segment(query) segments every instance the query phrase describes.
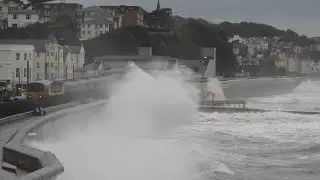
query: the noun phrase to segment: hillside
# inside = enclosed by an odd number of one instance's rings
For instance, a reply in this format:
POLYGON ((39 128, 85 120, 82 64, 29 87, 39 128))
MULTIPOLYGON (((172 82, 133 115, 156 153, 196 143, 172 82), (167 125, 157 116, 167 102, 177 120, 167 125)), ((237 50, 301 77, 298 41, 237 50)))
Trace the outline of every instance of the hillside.
MULTIPOLYGON (((298 44, 308 45, 315 42, 301 35, 301 37, 293 31, 289 30, 284 31, 268 25, 263 24, 243 22, 241 23, 233 23, 225 22, 218 24, 213 24, 203 19, 185 18, 174 16, 170 19, 166 16, 166 20, 169 21, 170 26, 166 26, 165 32, 154 32, 154 29, 151 30, 143 27, 128 27, 120 28, 96 38, 89 40, 83 42, 86 52, 86 63, 91 63, 93 57, 111 54, 132 54, 136 52, 136 48, 142 46, 149 46, 153 47, 153 54, 161 56, 170 56, 185 59, 200 59, 200 47, 217 47, 217 64, 218 72, 222 72, 235 71, 236 63, 232 50, 232 46, 228 42, 228 38, 236 34, 245 37, 250 37, 254 36, 261 37, 271 37, 276 36, 281 37, 283 41, 294 41, 298 44)), ((37 23, 24 28, 9 28, 4 31, 0 31, 0 38, 47 38, 50 33, 55 33, 60 44, 78 45, 81 43, 75 34, 72 30, 72 25, 62 17, 62 21, 67 23, 60 23, 43 24, 37 23)))
POLYGON ((157 32, 152 31, 146 28, 138 27, 132 27, 120 28, 114 31, 99 37, 89 40, 83 42, 86 50, 87 63, 91 62, 93 56, 101 56, 111 54, 131 54, 136 52, 136 47, 143 46, 149 46, 153 47, 153 54, 156 55, 169 56, 187 59, 201 59, 200 54, 200 47, 217 47, 217 67, 219 72, 233 71, 236 65, 231 46, 228 42, 228 38, 236 34, 246 37, 272 37, 276 36, 281 37, 285 40, 295 41, 294 40, 299 39, 299 35, 293 31, 289 30, 284 31, 268 25, 263 24, 243 22, 244 23, 232 23, 224 22, 220 24, 213 24, 203 19, 185 18, 175 16, 170 19, 170 31, 165 33, 157 32))

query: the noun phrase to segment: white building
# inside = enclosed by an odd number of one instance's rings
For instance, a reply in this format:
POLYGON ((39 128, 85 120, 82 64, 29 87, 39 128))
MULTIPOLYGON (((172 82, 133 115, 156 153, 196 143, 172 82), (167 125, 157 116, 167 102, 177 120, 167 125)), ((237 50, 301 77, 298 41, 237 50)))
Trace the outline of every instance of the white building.
POLYGON ((0 20, 4 20, 7 19, 8 11, 8 5, 2 2, 0 2, 0 20))
POLYGON ((114 17, 103 9, 99 7, 95 6, 91 6, 86 8, 77 11, 77 12, 80 34, 79 33, 80 40, 84 40, 91 39, 106 33, 114 29, 115 25, 115 23, 113 20, 114 17))
POLYGON ((32 75, 33 65, 34 52, 35 48, 33 45, 25 45, 5 44, 0 44, 0 79, 12 82, 15 84, 26 84, 28 80, 29 77, 29 81, 32 81, 33 79, 32 75), (27 68, 30 68, 28 72, 27 68), (29 75, 28 74, 29 71, 29 75))
POLYGON ((23 45, 34 45, 34 54, 32 54, 32 61, 30 61, 30 66, 32 69, 32 73, 31 75, 33 80, 42 80, 46 79, 50 80, 57 79, 65 79, 68 74, 72 74, 73 70, 82 69, 84 62, 85 53, 82 45, 80 46, 60 46, 55 38, 51 35, 46 39, 0 39, 0 45, 18 45, 16 46, 23 45), (68 51, 65 55, 64 53, 64 49, 67 47, 68 51), (66 71, 66 66, 70 67, 66 71), (65 72, 68 71, 68 73, 65 72))
POLYGON ((74 78, 74 74, 75 68, 77 65, 76 61, 72 57, 72 49, 68 46, 64 46, 63 48, 64 52, 63 54, 65 69, 64 67, 64 71, 66 79, 70 79, 74 78))
POLYGON ((8 40, 9 39, 1 39, 0 44, 13 45, 31 45, 35 47, 34 52, 32 56, 33 58, 30 64, 32 64, 32 73, 31 75, 33 80, 53 79, 60 78, 64 78, 63 69, 63 52, 62 48, 55 39, 50 39, 46 40, 40 39, 15 39, 17 40, 12 39, 8 40))
POLYGON ((8 12, 11 12, 16 10, 21 9, 20 5, 12 1, 11 1, 7 3, 6 3, 2 1, 0 3, 0 20, 6 20, 8 17, 8 12))
POLYGON ((112 30, 114 26, 114 22, 106 19, 100 18, 99 18, 83 22, 81 25, 81 33, 80 40, 86 40, 94 38, 104 34, 112 30))
POLYGON ((247 44, 247 40, 243 38, 242 39, 239 35, 235 35, 231 38, 229 38, 228 42, 231 43, 235 41, 239 41, 239 43, 247 45, 245 44, 247 44))
POLYGON ((10 12, 8 12, 8 17, 7 19, 8 23, 8 27, 17 27, 19 28, 24 27, 30 24, 33 24, 39 21, 39 14, 32 10, 27 9, 23 10, 17 10, 10 12))
POLYGON ((85 51, 83 46, 81 43, 81 46, 68 46, 71 51, 70 50, 72 60, 74 63, 74 68, 75 70, 82 69, 85 62, 85 51))

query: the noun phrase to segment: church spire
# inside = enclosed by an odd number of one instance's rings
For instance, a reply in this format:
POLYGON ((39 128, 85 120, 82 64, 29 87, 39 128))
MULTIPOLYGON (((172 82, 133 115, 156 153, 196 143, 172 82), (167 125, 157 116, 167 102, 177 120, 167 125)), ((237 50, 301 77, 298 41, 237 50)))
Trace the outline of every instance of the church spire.
POLYGON ((157 6, 157 10, 161 9, 160 8, 160 0, 158 0, 157 6))

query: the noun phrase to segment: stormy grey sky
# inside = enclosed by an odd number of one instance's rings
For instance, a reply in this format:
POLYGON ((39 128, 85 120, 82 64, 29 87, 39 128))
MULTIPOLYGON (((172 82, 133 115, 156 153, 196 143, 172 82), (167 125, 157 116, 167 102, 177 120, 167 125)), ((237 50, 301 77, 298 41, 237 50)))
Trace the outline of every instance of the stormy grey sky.
MULTIPOLYGON (((180 15, 186 17, 200 17, 212 22, 230 21, 232 22, 247 21, 260 22, 276 26, 278 28, 285 29, 289 28, 294 30, 300 34, 304 34, 308 36, 320 36, 320 13, 319 9, 320 5, 320 0, 160 0, 161 6, 164 7, 169 7, 173 9, 174 14, 180 15)), ((153 10, 156 6, 157 0, 74 0, 87 6, 92 5, 118 5, 122 4, 135 5, 139 5, 148 10, 153 10)))

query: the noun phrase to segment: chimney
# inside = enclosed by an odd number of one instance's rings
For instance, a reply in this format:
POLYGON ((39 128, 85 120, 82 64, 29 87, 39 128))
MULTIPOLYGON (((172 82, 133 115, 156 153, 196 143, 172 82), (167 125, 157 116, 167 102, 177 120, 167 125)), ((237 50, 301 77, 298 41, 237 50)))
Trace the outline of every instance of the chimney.
POLYGON ((143 56, 152 56, 152 47, 139 47, 138 50, 138 55, 143 56))

